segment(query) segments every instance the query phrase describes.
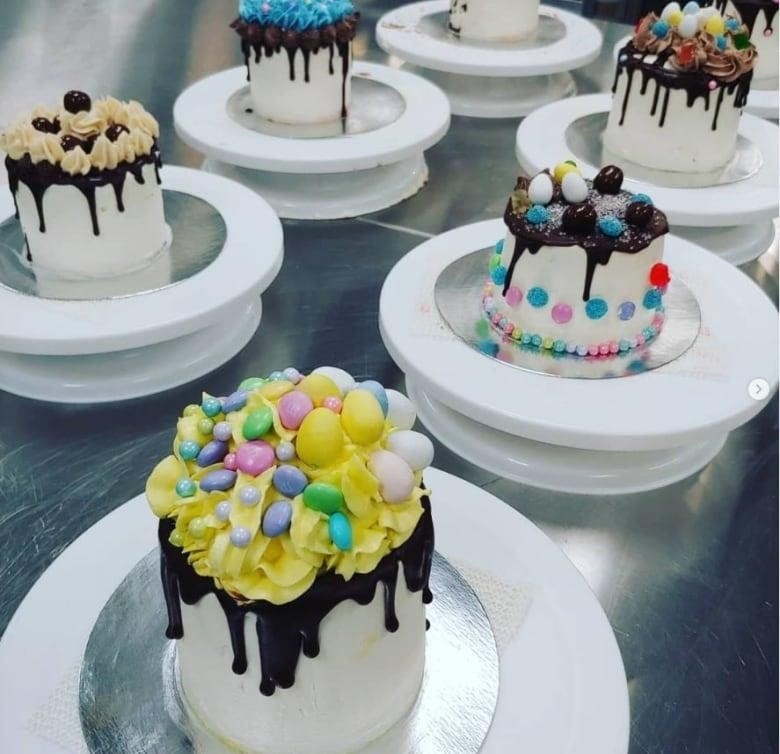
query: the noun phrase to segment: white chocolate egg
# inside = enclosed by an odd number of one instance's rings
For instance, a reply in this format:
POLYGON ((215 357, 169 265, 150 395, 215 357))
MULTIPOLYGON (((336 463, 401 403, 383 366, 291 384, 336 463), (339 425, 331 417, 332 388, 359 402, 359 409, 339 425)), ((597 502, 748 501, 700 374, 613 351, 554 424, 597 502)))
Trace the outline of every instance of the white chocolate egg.
POLYGON ((385 501, 389 503, 400 503, 408 499, 413 491, 415 482, 413 473, 407 462, 394 453, 386 450, 378 450, 371 454, 368 463, 369 471, 378 479, 380 487, 380 493, 385 501))
POLYGON ((681 5, 677 2, 670 2, 662 10, 660 18, 664 20, 664 21, 668 21, 670 14, 681 11, 681 5))
POLYGON ((413 471, 421 471, 429 466, 433 460, 434 454, 433 442, 426 436, 417 432, 406 430, 399 430, 391 433, 388 437, 386 443, 386 448, 400 457, 408 464, 413 471))
POLYGON ((553 193, 553 184, 552 179, 548 173, 540 173, 531 180, 528 189, 528 196, 532 204, 545 205, 549 204, 552 199, 553 193))
POLYGON ((334 382, 344 395, 345 395, 356 386, 356 382, 352 376, 344 370, 336 367, 324 366, 313 370, 312 374, 319 374, 327 377, 334 382))
POLYGON ((678 27, 678 32, 681 37, 686 38, 691 38, 695 36, 698 31, 699 25, 699 20, 698 16, 692 15, 685 15, 678 27))
POLYGON ((584 179, 578 174, 574 172, 570 172, 563 176, 561 183, 561 188, 564 199, 571 204, 580 203, 586 200, 588 193, 588 188, 584 179))
POLYGON ((387 419, 399 430, 408 430, 412 428, 416 420, 416 412, 413 404, 406 395, 395 390, 387 388, 386 393, 389 406, 387 415, 387 419))

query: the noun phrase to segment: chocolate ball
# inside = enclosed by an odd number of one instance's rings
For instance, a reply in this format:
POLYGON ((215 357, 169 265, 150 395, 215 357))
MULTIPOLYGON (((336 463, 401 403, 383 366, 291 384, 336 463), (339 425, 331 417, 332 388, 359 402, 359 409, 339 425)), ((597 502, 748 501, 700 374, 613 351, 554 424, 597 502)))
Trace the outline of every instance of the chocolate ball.
POLYGON ((64 151, 68 152, 78 147, 82 147, 83 149, 84 144, 81 140, 74 136, 69 134, 67 134, 60 138, 60 143, 64 151))
POLYGON ((54 122, 42 117, 39 117, 32 120, 32 125, 35 130, 45 133, 51 133, 55 134, 59 132, 60 128, 59 122, 56 118, 54 122))
POLYGON ((597 213, 593 206, 587 203, 570 204, 564 211, 561 220, 563 229, 571 233, 590 233, 595 227, 597 217, 597 213))
POLYGON ((593 181, 593 185, 596 190, 604 194, 616 194, 620 192, 624 177, 623 171, 618 167, 614 165, 608 165, 601 169, 593 181))
POLYGON ((654 209, 652 205, 639 202, 632 202, 627 208, 625 214, 626 222, 632 226, 641 228, 646 226, 649 222, 653 215, 654 209))
POLYGON ((73 114, 83 111, 90 111, 92 104, 89 95, 83 92, 75 90, 71 90, 64 95, 63 102, 65 110, 73 114))
POLYGON ((125 133, 129 133, 129 129, 125 126, 119 123, 115 123, 110 126, 106 129, 105 135, 111 142, 115 142, 123 132, 125 133))

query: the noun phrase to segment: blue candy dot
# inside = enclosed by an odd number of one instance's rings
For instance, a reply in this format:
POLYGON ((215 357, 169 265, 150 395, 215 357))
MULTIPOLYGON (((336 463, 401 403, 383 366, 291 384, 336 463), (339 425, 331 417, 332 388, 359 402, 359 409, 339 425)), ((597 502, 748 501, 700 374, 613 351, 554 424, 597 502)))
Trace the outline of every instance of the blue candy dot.
POLYGON ((525 215, 525 220, 530 224, 543 224, 547 222, 550 216, 547 208, 537 204, 528 209, 525 215))
POLYGON ((725 50, 727 46, 727 38, 721 35, 717 35, 715 39, 716 44, 719 50, 725 50))
POLYGON ((653 205, 652 199, 646 194, 642 193, 634 194, 631 200, 631 203, 639 203, 653 205))
POLYGON ((669 32, 670 29, 669 24, 661 19, 655 21, 651 27, 651 30, 654 35, 659 38, 665 38, 669 32))
POLYGON ((197 485, 192 479, 182 479, 177 482, 175 490, 176 489, 177 496, 185 498, 194 496, 197 490, 197 485))
POLYGON ((504 239, 501 239, 496 243, 495 248, 495 253, 499 255, 502 254, 504 247, 504 239))
POLYGON ((618 308, 618 316, 620 320, 624 321, 628 321, 634 316, 636 308, 635 303, 627 301, 620 304, 618 308))
POLYGON ((649 327, 644 328, 643 333, 646 341, 652 339, 656 334, 656 330, 651 326, 647 326, 649 327))
POLYGON ((599 229, 604 235, 615 238, 621 235, 624 230, 624 224, 614 216, 608 215, 599 219, 598 224, 599 229))
POLYGON ((586 304, 585 310, 588 318, 595 320, 602 318, 608 312, 608 306, 605 300, 600 298, 591 298, 586 304))
POLYGON ((194 460, 198 455, 201 449, 199 444, 197 442, 190 440, 184 440, 179 446, 179 454, 182 459, 186 461, 194 460))
POLYGON ((261 500, 261 492, 254 486, 249 485, 244 487, 240 490, 239 495, 242 504, 248 507, 253 507, 261 500))
POLYGON ((629 341, 624 339, 619 341, 619 350, 620 352, 624 352, 628 351, 630 347, 630 343, 628 342, 629 341))
POLYGON ((521 340, 522 344, 524 345, 528 345, 531 343, 532 337, 529 333, 523 333, 521 340))
POLYGON ((491 272, 491 278, 494 283, 498 285, 503 284, 505 280, 507 272, 507 267, 500 265, 491 272))
POLYGON ((342 512, 335 512, 329 517, 328 524, 329 534, 331 539, 338 549, 342 551, 347 551, 351 549, 353 540, 352 529, 351 525, 347 517, 342 512))
POLYGON ((531 337, 531 344, 536 347, 539 347, 542 343, 542 339, 540 335, 536 334, 531 337))
POLYGON ((658 289, 652 288, 647 291, 643 300, 643 306, 647 309, 657 309, 662 300, 662 294, 658 289))
POLYGON ((230 541, 235 547, 242 548, 246 548, 250 543, 252 538, 249 529, 239 526, 234 528, 233 528, 230 534, 230 541))
POLYGON ((499 349, 499 345, 490 341, 481 341, 478 345, 479 350, 483 353, 489 356, 494 357, 498 353, 499 349))
POLYGON ((694 15, 700 12, 700 7, 698 3, 693 0, 690 0, 682 9, 684 14, 689 15, 694 15))
POLYGON ((217 398, 211 397, 207 397, 202 401, 201 407, 204 413, 210 418, 214 417, 222 411, 222 407, 221 403, 217 398))
POLYGON ((735 18, 729 18, 725 20, 725 25, 728 30, 734 32, 738 31, 740 27, 740 22, 735 18))
POLYGON ((526 293, 526 299, 530 305, 536 308, 544 307, 548 303, 549 297, 547 292, 544 288, 538 287, 533 287, 526 293))
POLYGON ((556 340, 553 345, 553 350, 557 353, 563 353, 566 349, 566 343, 561 340, 556 340))

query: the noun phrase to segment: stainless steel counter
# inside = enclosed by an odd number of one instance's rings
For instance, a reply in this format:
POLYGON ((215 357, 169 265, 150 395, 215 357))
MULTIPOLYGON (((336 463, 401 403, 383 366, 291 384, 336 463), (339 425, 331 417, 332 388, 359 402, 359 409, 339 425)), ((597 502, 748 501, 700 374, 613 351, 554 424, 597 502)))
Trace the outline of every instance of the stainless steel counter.
MULTIPOLYGON (((758 417, 732 435, 722 453, 699 475, 657 492, 610 498, 555 494, 510 483, 476 468, 437 445, 436 465, 490 490, 539 525, 563 549, 585 576, 610 618, 623 653, 632 703, 632 754, 766 754, 777 751, 778 709, 778 414, 776 397, 758 417)), ((161 395, 124 404, 77 408, 43 404, 0 394, 0 632, 34 581, 60 552, 90 525, 140 491, 154 462, 168 451, 177 410, 198 397, 200 386, 222 393, 246 376, 293 364, 305 370, 327 361, 398 387, 403 379, 382 345, 377 328, 378 293, 383 279, 395 262, 426 235, 500 214, 518 169, 512 152, 516 121, 454 118, 450 134, 428 154, 432 180, 419 195, 397 207, 358 220, 326 223, 287 222, 285 268, 264 298, 265 319, 250 345, 232 361, 204 379, 161 395)), ((170 109, 180 89, 198 78, 240 62, 237 40, 227 26, 235 10, 235 0, 47 0, 2 0, 0 10, 0 121, 39 101, 56 99, 70 87, 142 100, 160 118, 165 161, 196 166, 200 158, 174 137, 170 109)), ((611 48, 627 27, 601 23, 606 42, 600 59, 575 75, 581 92, 604 91, 611 78, 611 48)), ((373 23, 393 2, 363 1, 364 21, 356 46, 360 56, 384 61, 372 38, 373 23)), ((769 254, 742 269, 777 300, 777 256, 769 254)))

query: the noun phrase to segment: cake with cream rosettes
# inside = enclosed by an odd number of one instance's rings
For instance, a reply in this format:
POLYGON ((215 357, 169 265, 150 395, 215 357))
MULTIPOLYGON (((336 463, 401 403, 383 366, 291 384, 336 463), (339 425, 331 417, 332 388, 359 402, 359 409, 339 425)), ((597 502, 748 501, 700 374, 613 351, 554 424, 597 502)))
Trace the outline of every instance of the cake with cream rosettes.
POLYGON ((722 15, 738 18, 748 31, 751 44, 755 47, 758 58, 754 71, 753 86, 777 88, 780 59, 780 48, 775 27, 779 8, 777 0, 715 0, 714 5, 722 15))
POLYGON ((604 136, 604 145, 610 157, 625 159, 653 169, 680 172, 706 173, 724 166, 735 154, 740 116, 749 92, 757 57, 748 32, 737 18, 721 16, 714 7, 700 8, 696 2, 689 2, 682 11, 678 2, 671 2, 663 10, 660 17, 651 12, 639 21, 633 37, 619 52, 613 91, 614 97, 604 136))
POLYGON ((623 174, 616 166, 604 166, 592 181, 583 178, 574 162, 564 162, 531 178, 520 177, 505 210, 506 237, 498 242, 489 262, 489 277, 482 299, 483 311, 493 326, 509 340, 526 347, 575 356, 605 356, 621 353, 645 344, 660 332, 664 318, 663 297, 670 280, 669 268, 662 262, 667 219, 647 195, 630 193, 622 188, 623 174))
POLYGON ((313 124, 333 121, 347 116, 351 90, 352 42, 356 33, 359 16, 350 0, 240 0, 238 18, 231 24, 240 37, 250 83, 250 94, 254 112, 267 120, 290 124, 313 124))
POLYGON ((122 102, 110 96, 94 101, 80 90, 66 93, 59 108, 40 107, 16 119, 0 133, 0 149, 7 153, 5 163, 17 213, 26 241, 26 256, 36 273, 48 273, 73 280, 114 276, 144 267, 170 241, 170 231, 165 222, 159 173, 158 122, 137 102, 122 102))
POLYGON ((462 39, 480 42, 510 42, 524 39, 532 35, 538 26, 539 8, 539 0, 451 0, 448 16, 448 28, 456 36, 462 39))
POLYGON ((305 377, 294 368, 243 381, 236 391, 222 398, 204 395, 201 403, 187 406, 178 422, 172 454, 159 463, 147 481, 146 494, 153 512, 159 517, 162 576, 169 621, 167 636, 176 639, 182 692, 190 709, 212 732, 243 751, 325 754, 357 750, 385 732, 410 710, 420 689, 425 655, 425 604, 432 599, 428 586, 434 540, 430 504, 421 473, 433 458, 433 445, 424 435, 411 431, 416 415, 408 398, 371 380, 357 384, 346 371, 323 366, 305 377))

